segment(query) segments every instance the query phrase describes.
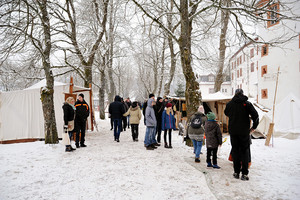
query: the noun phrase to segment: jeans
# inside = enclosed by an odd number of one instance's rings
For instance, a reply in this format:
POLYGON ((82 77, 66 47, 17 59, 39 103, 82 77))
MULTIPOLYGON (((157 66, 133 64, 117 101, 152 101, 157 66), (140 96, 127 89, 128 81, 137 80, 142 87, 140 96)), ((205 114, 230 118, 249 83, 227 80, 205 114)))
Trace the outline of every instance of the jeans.
POLYGON ((192 142, 193 140, 194 151, 196 155, 195 154, 195 158, 200 158, 200 154, 202 147, 202 141, 197 141, 193 139, 192 142))
POLYGON ((114 136, 115 140, 118 139, 119 139, 121 130, 122 130, 122 119, 113 119, 114 127, 114 136))
POLYGON ((147 126, 146 131, 145 138, 144 142, 145 146, 149 146, 150 145, 156 143, 155 136, 156 128, 155 126, 151 127, 147 126))
POLYGON ((127 119, 127 128, 129 128, 130 124, 130 116, 128 114, 127 119))

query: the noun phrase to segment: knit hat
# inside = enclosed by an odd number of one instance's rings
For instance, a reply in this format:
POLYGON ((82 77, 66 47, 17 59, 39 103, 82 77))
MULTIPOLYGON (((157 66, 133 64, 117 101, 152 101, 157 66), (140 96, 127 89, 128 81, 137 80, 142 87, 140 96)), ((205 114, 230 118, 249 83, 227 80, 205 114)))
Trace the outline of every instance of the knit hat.
POLYGON ((236 89, 235 91, 235 95, 239 94, 243 94, 243 90, 241 89, 236 89))
POLYGON ((81 93, 77 96, 82 96, 80 97, 84 98, 84 95, 85 94, 81 93))
POLYGON ((167 103, 166 105, 167 109, 168 107, 172 107, 172 104, 171 103, 167 103))
POLYGON ((150 95, 149 93, 149 98, 151 98, 155 96, 155 95, 151 93, 150 95))
POLYGON ((206 116, 207 116, 208 120, 215 120, 216 118, 215 114, 213 112, 209 112, 206 116))

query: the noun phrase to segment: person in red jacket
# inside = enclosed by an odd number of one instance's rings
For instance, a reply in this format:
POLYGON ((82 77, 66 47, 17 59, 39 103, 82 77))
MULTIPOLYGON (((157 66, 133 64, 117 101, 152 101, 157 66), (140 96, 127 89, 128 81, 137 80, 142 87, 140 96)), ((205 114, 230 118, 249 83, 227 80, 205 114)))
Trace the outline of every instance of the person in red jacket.
POLYGON ((248 169, 250 146, 250 134, 255 130, 258 125, 259 121, 259 117, 257 112, 252 104, 248 101, 248 97, 244 95, 242 89, 238 89, 235 91, 235 95, 230 102, 228 102, 224 111, 225 115, 229 117, 229 126, 228 126, 232 148, 232 154, 233 160, 234 172, 233 177, 239 179, 240 170, 242 174, 241 180, 249 180, 248 173, 249 173, 248 169), (250 115, 253 122, 251 129, 250 127, 250 115))

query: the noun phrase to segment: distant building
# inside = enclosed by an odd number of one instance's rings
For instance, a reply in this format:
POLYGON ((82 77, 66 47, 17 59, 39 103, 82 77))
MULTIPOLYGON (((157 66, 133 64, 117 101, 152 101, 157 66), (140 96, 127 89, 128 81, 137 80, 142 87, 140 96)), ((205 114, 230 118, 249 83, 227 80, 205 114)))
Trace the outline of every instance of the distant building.
MULTIPOLYGON (((206 96, 204 95, 215 93, 214 89, 215 79, 215 75, 211 73, 207 75, 203 75, 198 78, 200 89, 202 96, 206 96)), ((230 78, 229 77, 225 77, 225 79, 222 85, 221 86, 221 90, 219 91, 227 95, 231 95, 231 87, 232 87, 230 82, 230 78)))
MULTIPOLYGON (((262 40, 260 39, 256 39, 257 43, 250 42, 246 44, 240 49, 230 58, 230 62, 232 93, 238 88, 242 88, 247 96, 256 98, 259 104, 260 104, 267 108, 271 109, 274 101, 276 81, 278 67, 280 67, 276 103, 281 102, 289 93, 293 93, 296 97, 300 98, 300 26, 300 22, 290 20, 280 21, 279 15, 272 13, 268 13, 267 16, 262 16, 271 20, 264 23, 258 23, 256 27, 257 34, 266 41, 276 41, 276 38, 282 38, 283 34, 287 38, 292 38, 283 44, 277 44, 277 46, 271 46, 268 44, 261 44, 262 40), (297 35, 297 37, 291 37, 297 35)), ((279 2, 272 5, 269 8, 282 13, 288 12, 281 8, 279 2)), ((296 2, 292 8, 295 13, 300 13, 300 3, 296 2)), ((266 0, 262 0, 257 4, 260 6, 267 2, 266 0)), ((282 3, 286 2, 286 0, 280 2, 282 3)))

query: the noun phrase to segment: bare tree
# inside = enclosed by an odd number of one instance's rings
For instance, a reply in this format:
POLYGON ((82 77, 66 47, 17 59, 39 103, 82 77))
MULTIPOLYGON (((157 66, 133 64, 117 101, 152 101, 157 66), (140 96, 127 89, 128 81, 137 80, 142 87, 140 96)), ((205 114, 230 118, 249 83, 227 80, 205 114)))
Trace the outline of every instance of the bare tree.
POLYGON ((54 108, 53 98, 54 88, 53 90, 54 80, 51 68, 50 59, 51 50, 52 46, 51 37, 53 33, 51 31, 50 17, 48 12, 49 6, 49 2, 46 0, 35 1, 35 0, 22 0, 18 1, 2 1, 0 5, 0 10, 5 10, 5 12, 1 14, 1 24, 0 26, 2 33, 10 37, 9 44, 5 50, 8 55, 16 49, 22 49, 30 42, 39 53, 46 79, 46 87, 41 88, 41 98, 43 111, 44 115, 45 143, 57 143, 58 139, 54 108))

